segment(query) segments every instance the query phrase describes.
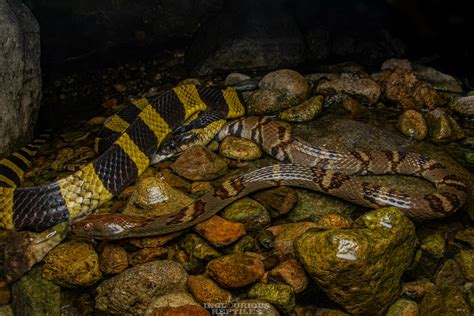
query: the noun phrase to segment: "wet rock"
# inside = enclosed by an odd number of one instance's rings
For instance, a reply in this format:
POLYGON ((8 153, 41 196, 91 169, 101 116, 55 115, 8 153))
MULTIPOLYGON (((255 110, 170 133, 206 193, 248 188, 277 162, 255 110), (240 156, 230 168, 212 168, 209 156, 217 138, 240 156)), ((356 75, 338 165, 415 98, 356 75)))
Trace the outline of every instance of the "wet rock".
POLYGON ((154 177, 147 177, 139 181, 125 208, 122 213, 126 215, 145 217, 154 217, 174 212, 192 203, 193 199, 180 191, 175 189, 165 182, 163 177, 158 176, 154 177))
POLYGON ((455 239, 458 240, 468 243, 471 247, 474 247, 474 228, 466 228, 466 229, 458 231, 455 236, 455 239))
POLYGON ((280 113, 278 116, 279 119, 291 122, 307 122, 312 120, 316 117, 321 114, 322 110, 322 105, 324 98, 323 96, 316 96, 308 99, 304 101, 300 104, 296 106, 290 108, 280 113))
POLYGON ((450 115, 443 109, 436 109, 429 112, 426 117, 429 130, 430 141, 431 140, 436 143, 449 142, 461 139, 465 136, 463 131, 454 118, 450 115))
POLYGON ((414 139, 420 141, 426 138, 428 131, 427 124, 422 114, 416 110, 408 109, 403 112, 400 116, 397 124, 397 128, 406 136, 414 139))
POLYGON ((22 278, 12 286, 12 305, 15 315, 46 315, 59 316, 61 313, 61 288, 52 282, 47 280, 42 277, 42 271, 41 267, 35 267, 22 278))
POLYGON ((325 291, 329 298, 340 304, 348 311, 355 314, 376 313, 383 311, 398 295, 401 277, 410 264, 415 250, 415 229, 413 224, 398 208, 382 208, 365 214, 356 220, 354 229, 335 229, 322 231, 318 230, 310 230, 296 239, 295 246, 299 258, 305 269, 321 288, 325 291), (370 288, 347 287, 347 283, 354 284, 371 284, 370 288))
POLYGON ((93 284, 102 278, 102 274, 99 267, 99 259, 98 255, 91 244, 86 242, 72 240, 59 245, 48 253, 44 260, 45 264, 43 270, 43 277, 61 286, 67 287, 88 286, 93 284))
POLYGON ((462 116, 470 117, 474 117, 474 95, 470 95, 472 96, 467 96, 456 99, 450 103, 448 107, 453 111, 458 114, 462 116))
POLYGON ((262 261, 247 254, 235 253, 224 256, 214 259, 208 263, 206 271, 214 280, 223 285, 230 288, 236 288, 245 286, 253 283, 260 279, 264 274, 264 266, 262 261))
POLYGON ((269 276, 272 279, 276 279, 281 281, 291 286, 295 293, 299 293, 303 291, 307 287, 308 283, 308 279, 303 269, 296 259, 291 259, 282 263, 270 271, 269 276))
POLYGON ((351 222, 347 218, 342 215, 338 214, 327 214, 323 216, 317 221, 317 223, 319 227, 327 229, 332 228, 348 228, 351 226, 351 222))
POLYGON ((245 228, 243 224, 237 222, 233 222, 219 216, 215 215, 209 219, 196 225, 194 229, 200 235, 207 240, 212 244, 216 246, 224 246, 229 245, 236 241, 246 233, 245 228))
POLYGON ((254 200, 250 198, 245 197, 234 202, 228 206, 221 212, 221 216, 229 220, 239 222, 244 225, 246 230, 255 230, 266 227, 271 223, 271 219, 270 215, 263 205, 254 200))
POLYGON ((248 235, 245 235, 230 247, 226 249, 225 253, 229 254, 230 253, 235 252, 239 252, 243 253, 244 252, 253 251, 255 246, 255 242, 254 238, 248 235))
POLYGON ((474 282, 474 251, 472 250, 462 250, 457 254, 455 255, 455 259, 456 261, 459 265, 463 274, 467 281, 474 282))
POLYGON ((275 238, 271 231, 267 230, 263 230, 257 233, 256 239, 261 246, 265 249, 269 250, 275 247, 275 238))
POLYGON ((288 213, 295 206, 298 201, 298 195, 295 190, 289 187, 283 187, 278 187, 277 188, 258 192, 252 196, 255 200, 261 204, 269 211, 272 218, 275 218, 281 215, 288 213))
POLYGON ((343 95, 342 98, 342 106, 345 111, 349 113, 354 117, 359 116, 364 113, 365 113, 367 109, 358 101, 352 97, 347 95, 343 95))
POLYGON ((168 252, 166 248, 162 247, 155 247, 151 248, 144 248, 138 251, 132 253, 128 255, 128 260, 131 266, 134 266, 148 262, 154 261, 158 259, 165 259, 167 256, 168 252))
POLYGON ((31 140, 41 101, 41 90, 40 41, 40 35, 39 24, 27 6, 20 1, 3 2, 0 11, 0 27, 2 31, 0 35, 0 42, 3 43, 0 49, 0 67, 2 74, 0 81, 2 88, 0 92, 0 110, 2 114, 0 118, 0 153, 6 154, 12 151, 21 144, 25 144, 31 140))
POLYGON ((435 284, 439 286, 447 285, 458 286, 463 285, 465 281, 462 273, 458 264, 452 259, 448 259, 440 266, 435 276, 435 284))
POLYGON ((259 87, 262 89, 279 90, 283 90, 288 94, 297 98, 300 102, 306 99, 310 91, 310 87, 308 83, 304 77, 299 73, 293 70, 289 69, 281 69, 269 73, 265 75, 259 83, 259 87))
POLYGON ((253 142, 239 137, 231 136, 227 136, 221 143, 219 149, 219 153, 223 156, 232 159, 248 161, 257 159, 262 156, 262 152, 259 146, 253 142))
POLYGON ((119 245, 113 244, 106 244, 100 253, 99 259, 100 265, 100 270, 105 274, 116 274, 121 272, 125 270, 128 266, 128 260, 127 253, 124 248, 119 245))
POLYGON ((412 72, 420 79, 429 82, 435 90, 457 93, 462 93, 462 83, 455 78, 449 75, 443 73, 431 67, 415 63, 412 62, 406 59, 394 59, 389 59, 382 64, 381 69, 382 71, 397 68, 395 67, 404 68, 412 72))
POLYGON ((428 291, 435 287, 435 284, 432 283, 428 281, 413 281, 411 282, 407 282, 402 284, 401 292, 403 296, 404 296, 412 300, 418 301, 419 303, 424 296, 428 291))
POLYGON ((4 278, 0 278, 0 306, 2 305, 6 305, 10 301, 11 297, 10 289, 8 285, 3 279, 4 278))
POLYGON ((224 82, 224 85, 228 86, 232 86, 241 82, 247 80, 251 79, 251 77, 242 73, 234 72, 227 75, 224 82))
POLYGON ((374 105, 378 100, 380 96, 381 92, 379 85, 374 81, 370 79, 352 79, 342 78, 339 79, 323 82, 319 84, 316 88, 316 92, 323 95, 345 94, 350 96, 354 98, 362 104, 367 105, 374 105))
POLYGON ((182 190, 188 192, 191 188, 191 184, 186 180, 172 172, 171 170, 167 169, 161 169, 159 173, 170 186, 174 188, 182 190))
POLYGON ((103 282, 97 287, 96 308, 101 311, 106 311, 112 314, 143 314, 152 301, 157 297, 167 293, 180 291, 184 291, 187 279, 187 274, 183 267, 178 263, 167 260, 146 263, 126 270, 120 274, 109 279, 103 282))
POLYGON ((230 311, 229 315, 242 315, 275 316, 279 316, 280 314, 270 303, 264 300, 254 299, 248 299, 244 300, 241 300, 235 303, 234 303, 233 307, 230 311))
POLYGON ((44 231, 40 233, 36 233, 27 231, 12 231, 8 233, 5 243, 5 247, 4 251, 5 257, 4 269, 5 273, 5 279, 9 284, 17 280, 24 274, 30 270, 33 265, 39 262, 55 247, 67 236, 67 230, 68 224, 64 222, 44 231))
POLYGON ((424 297, 419 306, 419 315, 455 315, 466 316, 470 315, 470 307, 465 300, 462 290, 456 287, 448 286, 441 287, 435 287, 427 292, 424 297))
POLYGON ((283 312, 288 314, 294 308, 295 304, 295 295, 292 287, 288 285, 282 284, 271 284, 255 283, 252 287, 248 293, 249 298, 261 299, 270 303, 275 306, 283 312))
POLYGON ((134 238, 128 239, 128 242, 135 247, 140 248, 148 248, 159 247, 164 245, 168 242, 176 238, 182 234, 182 232, 176 232, 174 233, 158 236, 139 238, 134 238))
POLYGON ((446 242, 445 238, 442 233, 435 233, 427 236, 421 241, 421 244, 420 249, 427 253, 433 257, 438 259, 443 257, 445 253, 446 249, 446 242))
POLYGON ((209 192, 213 189, 211 182, 207 181, 196 181, 191 184, 190 191, 193 197, 199 197, 209 192))
POLYGON ((296 256, 294 246, 294 242, 297 238, 308 230, 312 228, 319 228, 318 224, 309 222, 303 222, 299 223, 283 224, 279 225, 270 227, 267 230, 273 234, 274 238, 274 242, 273 253, 282 261, 295 258, 296 256))
POLYGON ((196 305, 182 305, 184 306, 170 307, 172 306, 160 307, 156 308, 151 312, 146 315, 153 316, 183 316, 187 315, 204 316, 210 316, 211 314, 204 308, 200 306, 196 305))
POLYGON ((192 146, 192 147, 183 152, 179 158, 171 165, 173 171, 183 177, 194 181, 207 180, 212 180, 224 174, 227 169, 227 165, 224 159, 218 156, 205 147, 203 146, 192 146))
POLYGON ((228 291, 223 289, 211 279, 203 275, 199 275, 195 276, 191 276, 188 278, 187 285, 193 295, 199 303, 204 304, 224 304, 226 305, 230 303, 232 299, 232 294, 228 291))
POLYGON ((193 234, 187 234, 180 242, 181 247, 190 255, 198 259, 207 261, 220 256, 220 253, 216 251, 216 250, 206 243, 206 241, 197 235, 193 234))
POLYGON ((414 74, 406 69, 397 67, 389 71, 382 73, 379 82, 382 88, 382 95, 385 100, 398 105, 403 108, 407 108, 420 109, 424 107, 434 108, 443 104, 447 101, 433 89, 431 85, 423 81, 418 80, 414 74))
MULTIPOLYGON (((194 299, 190 293, 183 291, 178 291, 176 292, 166 293, 162 295, 155 297, 147 308, 145 312, 145 316, 152 315, 184 315, 179 312, 189 311, 193 316, 192 312, 197 311, 202 312, 201 307, 194 299), (194 310, 193 306, 201 309, 194 310)), ((200 315, 199 313, 196 315, 200 315)))
POLYGON ((351 214, 356 208, 354 205, 342 200, 335 199, 322 193, 301 189, 296 189, 298 197, 298 202, 292 210, 288 213, 288 217, 291 221, 296 222, 308 219, 316 221, 325 215, 330 214, 351 214))
POLYGON ((399 299, 392 304, 385 315, 386 316, 418 316, 419 314, 418 310, 418 306, 416 302, 406 299, 401 298, 403 299, 399 299))
POLYGON ((267 115, 283 111, 292 107, 298 104, 299 100, 295 96, 289 95, 282 90, 266 89, 258 89, 250 94, 246 100, 247 105, 247 109, 248 115, 267 115))

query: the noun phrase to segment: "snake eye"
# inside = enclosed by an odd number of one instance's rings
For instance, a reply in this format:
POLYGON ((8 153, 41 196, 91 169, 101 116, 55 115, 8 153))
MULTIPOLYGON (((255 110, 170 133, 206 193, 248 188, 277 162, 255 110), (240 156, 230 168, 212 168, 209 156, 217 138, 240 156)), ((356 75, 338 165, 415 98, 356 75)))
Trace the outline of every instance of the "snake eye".
POLYGON ((93 224, 91 223, 87 223, 83 225, 83 230, 88 231, 92 230, 93 226, 93 224))

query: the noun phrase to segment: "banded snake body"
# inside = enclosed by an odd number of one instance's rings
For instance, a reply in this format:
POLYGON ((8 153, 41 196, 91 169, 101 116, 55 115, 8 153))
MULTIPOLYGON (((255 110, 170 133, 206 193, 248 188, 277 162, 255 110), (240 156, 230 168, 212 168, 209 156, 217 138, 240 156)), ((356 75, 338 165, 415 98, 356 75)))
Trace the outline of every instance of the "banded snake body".
MULTIPOLYGON (((254 140, 268 153, 284 163, 262 168, 227 181, 190 205, 174 213, 153 219, 122 219, 124 225, 116 232, 107 232, 107 236, 95 236, 109 239, 163 234, 181 230, 207 219, 232 202, 243 196, 260 189, 282 185, 298 186, 327 193, 366 207, 375 208, 388 205, 397 206, 413 219, 420 220, 443 217, 453 213, 464 205, 470 194, 466 185, 460 177, 449 172, 443 165, 419 154, 394 151, 357 151, 337 152, 311 145, 291 135, 290 131, 276 121, 268 118, 249 117, 239 119, 226 125, 217 136, 221 139, 228 134, 254 140), (367 174, 406 174, 424 178, 436 185, 437 191, 429 194, 410 194, 379 186, 351 176, 367 174)), ((207 110, 220 120, 238 117, 244 115, 244 108, 236 90, 230 89, 223 90, 183 84, 155 98, 133 100, 138 109, 124 132, 117 136, 111 135, 107 140, 111 144, 99 157, 70 176, 45 185, 28 188, 0 187, 0 223, 4 228, 40 231, 64 221, 71 221, 88 214, 132 183, 148 167, 162 141, 175 129, 197 112, 207 110)), ((73 225, 73 231, 94 236, 95 230, 87 229, 110 219, 98 217, 95 222, 79 221, 73 225)))

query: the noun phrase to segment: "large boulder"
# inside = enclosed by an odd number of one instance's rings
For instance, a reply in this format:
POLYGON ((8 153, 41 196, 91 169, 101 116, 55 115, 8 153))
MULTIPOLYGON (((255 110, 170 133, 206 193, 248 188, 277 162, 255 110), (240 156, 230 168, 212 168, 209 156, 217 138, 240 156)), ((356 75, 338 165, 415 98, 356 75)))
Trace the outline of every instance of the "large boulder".
POLYGON ((41 92, 40 45, 39 26, 35 18, 26 6, 20 0, 0 1, 0 157, 12 151, 17 145, 26 143, 31 139, 40 104, 41 92))

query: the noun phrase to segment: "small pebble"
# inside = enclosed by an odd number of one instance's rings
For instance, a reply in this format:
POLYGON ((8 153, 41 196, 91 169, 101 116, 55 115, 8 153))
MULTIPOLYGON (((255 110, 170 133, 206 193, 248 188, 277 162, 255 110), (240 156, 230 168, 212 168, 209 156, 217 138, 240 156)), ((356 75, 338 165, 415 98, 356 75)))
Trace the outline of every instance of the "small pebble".
POLYGON ((238 253, 234 253, 214 259, 208 263, 206 271, 214 280, 223 285, 230 288, 239 288, 253 283, 259 280, 264 274, 264 265, 262 261, 246 254, 238 253))
POLYGON ((216 215, 209 219, 196 225, 194 229, 200 235, 207 240, 212 244, 216 246, 224 246, 229 245, 236 241, 246 233, 245 228, 243 224, 237 222, 233 222, 216 215))
POLYGON ((253 142, 249 140, 238 137, 232 136, 227 136, 221 143, 219 149, 219 153, 223 156, 232 159, 248 161, 258 159, 262 156, 262 152, 259 146, 253 142))
POLYGON ((127 254, 123 247, 119 245, 113 244, 106 244, 100 253, 99 259, 100 265, 100 270, 105 274, 116 274, 121 272, 125 270, 128 266, 128 261, 127 254))

